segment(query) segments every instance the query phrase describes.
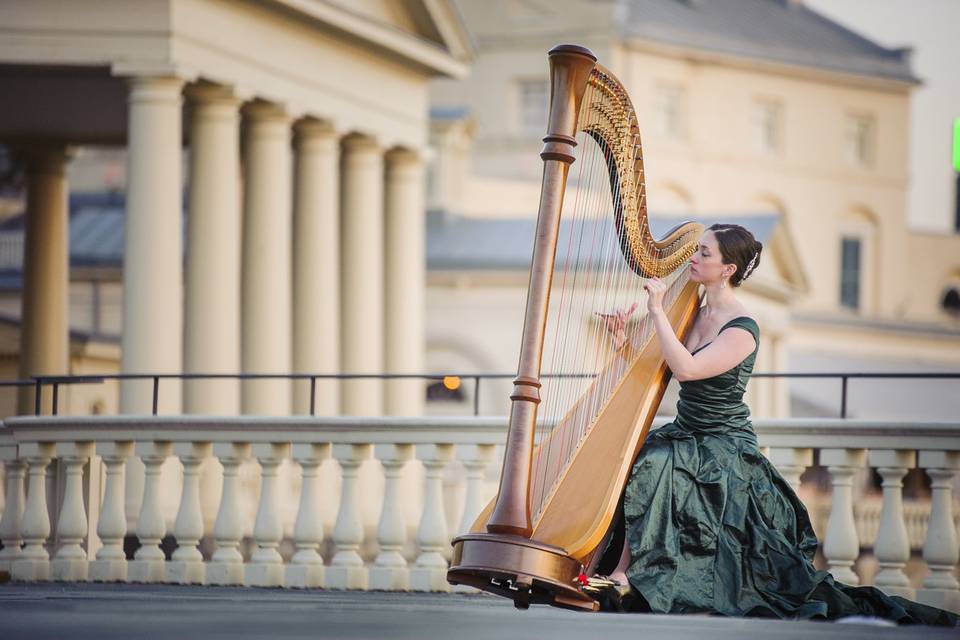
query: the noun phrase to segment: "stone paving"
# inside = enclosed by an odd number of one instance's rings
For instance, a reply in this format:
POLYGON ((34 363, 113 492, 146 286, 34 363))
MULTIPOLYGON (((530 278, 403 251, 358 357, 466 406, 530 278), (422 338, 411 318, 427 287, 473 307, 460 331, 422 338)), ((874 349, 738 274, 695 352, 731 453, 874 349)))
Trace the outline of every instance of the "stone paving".
POLYGON ((147 638, 221 638, 233 640, 260 638, 290 638, 399 639, 454 638, 461 640, 501 638, 539 638, 553 640, 601 638, 729 639, 756 638, 919 639, 960 638, 960 631, 917 627, 881 627, 864 624, 730 619, 707 616, 685 616, 578 613, 537 605, 519 612, 507 601, 487 595, 397 593, 154 585, 86 584, 40 584, 0 583, 0 638, 7 640, 147 638))

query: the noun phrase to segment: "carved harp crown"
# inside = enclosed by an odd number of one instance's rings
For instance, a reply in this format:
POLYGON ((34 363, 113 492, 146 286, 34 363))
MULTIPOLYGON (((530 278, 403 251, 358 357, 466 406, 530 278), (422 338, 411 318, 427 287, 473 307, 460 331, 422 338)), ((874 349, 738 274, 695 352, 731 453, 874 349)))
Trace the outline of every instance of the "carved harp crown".
POLYGON ((648 223, 641 144, 636 115, 623 85, 584 47, 563 44, 549 51, 551 87, 548 127, 541 156, 544 169, 517 378, 511 396, 511 413, 498 496, 480 515, 469 533, 455 539, 449 579, 513 598, 518 607, 539 601, 574 608, 596 609, 593 600, 580 591, 576 576, 595 565, 611 525, 633 461, 642 444, 670 377, 648 317, 630 323, 615 342, 606 338, 606 318, 598 313, 636 303, 645 310, 643 284, 650 277, 663 278, 668 286, 663 305, 674 329, 683 340, 699 308, 697 284, 689 280, 686 262, 697 246, 704 228, 696 223, 683 223, 656 240, 648 223), (549 376, 541 377, 541 366, 546 360, 549 376))

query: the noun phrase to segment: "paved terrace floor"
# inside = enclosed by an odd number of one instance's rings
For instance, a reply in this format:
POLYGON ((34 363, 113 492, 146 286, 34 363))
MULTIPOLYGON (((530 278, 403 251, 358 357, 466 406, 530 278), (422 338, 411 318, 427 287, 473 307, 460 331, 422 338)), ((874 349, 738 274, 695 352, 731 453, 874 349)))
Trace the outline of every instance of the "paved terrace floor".
POLYGON ((60 638, 220 638, 232 640, 260 638, 426 639, 451 638, 458 640, 534 637, 556 640, 601 638, 608 640, 619 638, 717 639, 768 638, 866 639, 875 640, 910 638, 933 640, 960 637, 959 631, 924 627, 881 627, 850 623, 804 622, 733 619, 715 617, 624 614, 584 614, 535 605, 528 611, 516 611, 510 603, 492 596, 323 591, 214 587, 90 584, 30 584, 0 583, 0 638, 6 640, 60 638))

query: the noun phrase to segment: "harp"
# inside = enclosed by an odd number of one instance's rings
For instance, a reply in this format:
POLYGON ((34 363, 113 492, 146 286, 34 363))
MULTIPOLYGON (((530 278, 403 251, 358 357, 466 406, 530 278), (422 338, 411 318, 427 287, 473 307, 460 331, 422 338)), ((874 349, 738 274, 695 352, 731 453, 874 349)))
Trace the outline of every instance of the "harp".
POLYGON ((548 126, 541 155, 544 169, 517 378, 513 381, 509 426, 498 495, 481 513, 469 532, 454 539, 448 582, 473 586, 512 599, 520 609, 539 602, 575 609, 596 610, 595 601, 580 590, 578 575, 593 571, 606 543, 626 481, 670 378, 649 318, 643 317, 628 325, 625 344, 617 348, 605 340, 603 322, 593 312, 638 301, 642 310, 644 279, 657 276, 668 284, 663 307, 682 341, 692 325, 700 304, 697 284, 689 279, 687 260, 697 247, 703 227, 695 223, 680 224, 658 240, 652 236, 647 216, 642 155, 636 116, 627 93, 614 75, 600 65, 590 49, 562 44, 549 51, 551 86, 548 126), (546 360, 554 376, 541 378, 541 365, 546 360))

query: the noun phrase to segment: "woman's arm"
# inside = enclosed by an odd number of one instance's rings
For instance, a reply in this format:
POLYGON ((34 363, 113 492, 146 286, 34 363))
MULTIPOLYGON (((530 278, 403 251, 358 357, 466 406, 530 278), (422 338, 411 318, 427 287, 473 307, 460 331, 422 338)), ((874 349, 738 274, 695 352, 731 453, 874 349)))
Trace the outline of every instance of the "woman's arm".
POLYGON ((731 327, 722 331, 715 340, 695 354, 691 354, 676 336, 663 309, 657 312, 651 312, 658 339, 666 361, 676 379, 681 382, 712 377, 731 369, 752 353, 755 347, 755 341, 750 331, 737 327, 731 327))
POLYGON ((679 381, 697 380, 711 377, 727 371, 738 364, 754 350, 756 344, 751 332, 734 326, 722 332, 706 347, 692 355, 677 337, 662 307, 663 294, 666 288, 659 279, 651 279, 644 287, 648 292, 648 310, 654 324, 661 349, 674 377, 679 381))

